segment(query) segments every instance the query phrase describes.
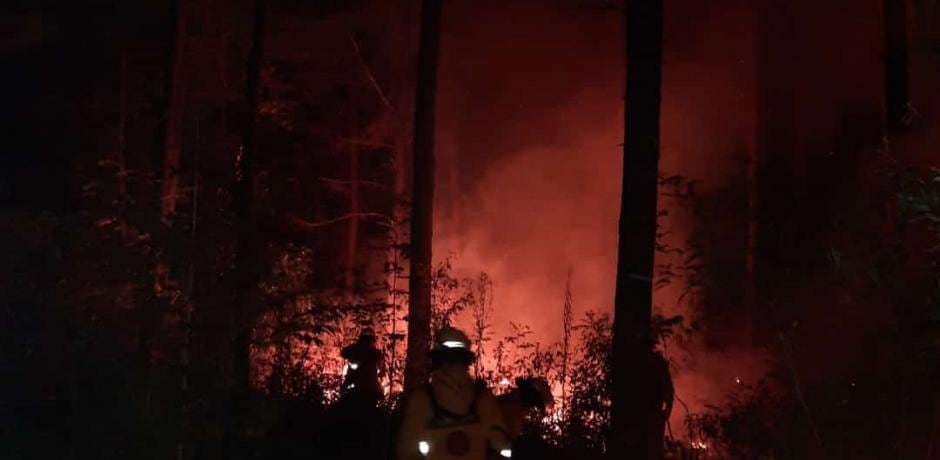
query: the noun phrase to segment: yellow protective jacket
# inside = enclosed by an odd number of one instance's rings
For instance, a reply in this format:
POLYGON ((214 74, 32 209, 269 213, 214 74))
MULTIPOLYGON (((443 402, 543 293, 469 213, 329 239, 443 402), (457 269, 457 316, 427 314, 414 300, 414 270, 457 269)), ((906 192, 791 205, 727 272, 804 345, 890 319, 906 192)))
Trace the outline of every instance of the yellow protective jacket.
POLYGON ((397 442, 397 460, 485 460, 487 447, 498 451, 509 448, 509 442, 501 411, 495 398, 489 390, 475 386, 466 369, 458 365, 446 365, 432 373, 430 386, 411 393, 405 403, 402 425, 397 442), (451 417, 441 417, 435 408, 446 413, 451 417), (420 451, 422 444, 427 451, 426 455, 420 451))

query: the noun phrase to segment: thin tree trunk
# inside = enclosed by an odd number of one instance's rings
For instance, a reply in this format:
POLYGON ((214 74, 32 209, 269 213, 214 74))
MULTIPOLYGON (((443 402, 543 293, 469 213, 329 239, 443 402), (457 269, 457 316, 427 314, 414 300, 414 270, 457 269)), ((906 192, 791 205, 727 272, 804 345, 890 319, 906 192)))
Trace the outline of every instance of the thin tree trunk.
POLYGON ((561 414, 567 421, 568 413, 568 396, 567 392, 569 375, 568 374, 570 358, 570 342, 572 329, 573 311, 573 298, 571 285, 572 277, 572 269, 569 265, 563 309, 563 332, 561 373, 560 377, 561 383, 561 414))
MULTIPOLYGON (((395 391, 394 378, 400 377, 397 359, 400 341, 398 326, 398 318, 402 300, 401 294, 403 290, 399 283, 406 275, 406 268, 402 260, 402 248, 406 241, 407 231, 405 227, 407 218, 405 206, 407 180, 406 176, 409 142, 410 124, 406 115, 405 103, 401 102, 391 109, 395 111, 391 116, 395 134, 394 153, 394 173, 393 184, 394 200, 392 204, 391 219, 388 231, 389 246, 386 252, 387 301, 391 308, 390 323, 392 344, 390 345, 391 355, 388 368, 390 387, 390 392, 395 391)), ((404 81, 400 78, 396 94, 405 94, 404 81)))
POLYGON ((745 262, 743 282, 743 312, 747 317, 740 332, 742 336, 739 343, 746 347, 754 344, 754 316, 756 312, 756 292, 755 259, 759 231, 758 210, 758 194, 759 190, 757 182, 758 159, 756 150, 752 148, 748 151, 746 184, 747 202, 745 256, 745 262))
POLYGON ((231 380, 233 385, 230 406, 231 413, 226 421, 226 437, 225 444, 228 458, 243 456, 244 452, 237 448, 235 442, 244 432, 243 426, 244 420, 243 405, 250 392, 250 373, 251 339, 258 272, 257 230, 255 221, 253 188, 256 123, 265 20, 267 7, 266 0, 255 0, 251 46, 247 60, 245 95, 246 108, 243 127, 241 148, 236 165, 236 178, 233 190, 233 203, 237 236, 234 273, 233 323, 231 380))
POLYGON ((652 378, 637 378, 650 374, 649 346, 657 207, 663 20, 663 0, 628 0, 625 9, 626 33, 626 68, 625 133, 615 308, 612 355, 611 458, 620 459, 632 458, 639 459, 656 458, 657 449, 661 457, 662 446, 653 446, 650 441, 650 401, 653 397, 652 378))
POLYGON ((256 255, 256 229, 253 208, 254 201, 253 190, 255 137, 256 133, 256 118, 258 103, 258 90, 260 83, 260 71, 266 8, 266 0, 256 0, 251 48, 248 61, 245 95, 247 110, 245 116, 234 194, 234 202, 237 230, 236 262, 235 267, 237 282, 235 304, 236 312, 236 347, 233 366, 235 386, 247 391, 249 376, 250 335, 251 329, 250 319, 251 302, 250 297, 255 294, 253 287, 257 280, 256 255))
POLYGON ((797 64, 797 52, 792 43, 798 36, 792 2, 785 0, 768 0, 754 4, 757 35, 756 64, 756 113, 755 140, 756 150, 752 186, 753 231, 750 251, 752 260, 752 317, 751 327, 752 347, 775 347, 775 328, 769 306, 777 295, 782 276, 793 263, 792 251, 785 243, 789 239, 800 213, 796 204, 805 178, 800 167, 796 107, 792 81, 801 74, 797 64))
POLYGON ((173 19, 175 23, 174 43, 167 70, 167 81, 166 90, 167 102, 165 118, 164 150, 163 155, 161 191, 161 219, 165 224, 169 224, 175 211, 179 198, 179 182, 181 147, 181 136, 184 105, 183 68, 185 33, 185 16, 181 8, 181 0, 171 0, 173 19))
POLYGON ((906 116, 909 99, 908 90, 908 56, 907 13, 906 0, 884 0, 884 41, 886 121, 888 129, 893 132, 903 130, 906 126, 906 116))
POLYGON ((189 422, 189 406, 191 346, 195 286, 197 230, 198 226, 199 172, 200 125, 197 112, 195 128, 195 144, 193 150, 193 163, 192 210, 190 234, 190 248, 187 287, 187 298, 183 306, 181 326, 183 335, 180 351, 180 391, 182 403, 183 422, 182 435, 177 445, 177 460, 186 459, 187 445, 185 441, 188 434, 189 422))
POLYGON ((182 56, 182 16, 180 0, 171 0, 169 5, 171 21, 166 59, 166 74, 164 98, 165 109, 160 124, 160 130, 158 134, 158 147, 153 158, 153 173, 155 180, 153 186, 154 211, 160 215, 160 222, 152 227, 153 256, 150 262, 151 290, 149 298, 143 299, 140 304, 138 352, 142 367, 141 375, 142 383, 142 412, 144 417, 149 417, 151 411, 152 387, 151 383, 153 344, 164 306, 164 292, 170 276, 170 266, 166 256, 166 246, 169 230, 169 222, 164 216, 166 201, 165 191, 167 179, 175 175, 179 167, 179 149, 180 138, 179 129, 173 127, 181 118, 181 107, 175 103, 181 96, 179 69, 182 56), (172 173, 168 172, 168 164, 176 164, 172 173), (175 163, 169 156, 176 156, 175 163))
POLYGON ((408 327, 408 344, 405 374, 405 392, 422 386, 428 379, 431 309, 431 272, 433 224, 435 96, 436 89, 440 20, 442 5, 442 0, 423 0, 415 104, 414 161, 411 228, 408 327))
POLYGON ((742 314, 747 316, 742 326, 741 339, 738 343, 745 348, 750 347, 754 344, 754 317, 756 313, 757 292, 756 285, 755 259, 757 252, 758 237, 760 229, 758 220, 759 196, 758 176, 760 161, 759 155, 760 149, 759 143, 760 137, 758 133, 761 95, 758 79, 761 71, 760 64, 757 54, 760 49, 758 42, 761 37, 760 19, 762 14, 760 8, 750 6, 752 14, 750 18, 750 32, 752 47, 750 52, 753 57, 752 73, 749 77, 752 82, 752 104, 753 115, 750 119, 749 134, 745 147, 745 184, 746 202, 744 258, 745 262, 742 283, 742 314))
POLYGON ((398 319, 400 303, 398 282, 401 277, 403 269, 401 259, 401 246, 404 241, 403 223, 405 218, 405 214, 402 203, 405 191, 404 160, 406 144, 402 138, 405 130, 398 130, 396 134, 395 153, 395 165, 393 189, 395 195, 391 213, 392 217, 389 227, 388 242, 389 246, 386 252, 386 269, 387 303, 391 309, 390 320, 391 342, 389 346, 391 355, 388 368, 388 376, 390 393, 396 389, 394 384, 397 373, 397 360, 399 343, 398 326, 398 319))
POLYGON ((357 147, 353 146, 350 150, 349 155, 349 212, 351 217, 348 224, 346 262, 344 286, 346 291, 346 295, 352 298, 355 293, 355 273, 359 234, 359 217, 360 213, 359 194, 359 153, 357 147))
POLYGON ((118 136, 115 157, 116 174, 119 204, 118 206, 119 230, 122 238, 122 242, 126 242, 128 238, 126 211, 128 200, 126 156, 126 108, 127 68, 126 64, 127 53, 125 49, 121 51, 120 71, 119 94, 119 107, 118 136))

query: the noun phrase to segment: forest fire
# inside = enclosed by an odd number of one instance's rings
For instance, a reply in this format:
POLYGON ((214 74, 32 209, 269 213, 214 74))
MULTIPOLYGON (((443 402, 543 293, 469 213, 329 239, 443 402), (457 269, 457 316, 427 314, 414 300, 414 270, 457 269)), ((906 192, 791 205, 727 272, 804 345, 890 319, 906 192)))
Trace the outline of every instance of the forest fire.
POLYGON ((0 459, 377 459, 837 459, 934 458, 940 443, 940 164, 935 147, 940 125, 940 6, 929 0, 788 1, 350 0, 341 1, 102 0, 94 2, 18 2, 2 15, 4 155, 0 155, 0 255, 0 459))

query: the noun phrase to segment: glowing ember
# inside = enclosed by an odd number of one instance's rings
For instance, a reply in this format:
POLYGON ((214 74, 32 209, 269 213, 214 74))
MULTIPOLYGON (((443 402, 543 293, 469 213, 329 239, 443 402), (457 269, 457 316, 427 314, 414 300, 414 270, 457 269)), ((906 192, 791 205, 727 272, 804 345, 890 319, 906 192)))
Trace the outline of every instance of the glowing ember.
POLYGON ((708 450, 708 448, 707 444, 701 441, 695 441, 691 442, 690 447, 694 450, 708 450))

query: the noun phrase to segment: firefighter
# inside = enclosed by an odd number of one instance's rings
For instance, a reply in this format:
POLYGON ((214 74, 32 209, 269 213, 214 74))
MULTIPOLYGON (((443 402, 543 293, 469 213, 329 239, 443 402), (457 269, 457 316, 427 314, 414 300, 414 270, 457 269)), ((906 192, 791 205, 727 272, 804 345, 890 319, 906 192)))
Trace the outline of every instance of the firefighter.
POLYGON ((511 391, 497 397, 504 419, 510 439, 515 440, 522 432, 529 415, 535 412, 540 414, 547 410, 551 410, 554 406, 554 399, 546 379, 539 377, 520 377, 515 379, 516 387, 511 391))
POLYGON ((668 362, 656 348, 656 340, 650 339, 648 353, 651 387, 654 392, 654 396, 650 401, 648 408, 648 413, 651 427, 649 441, 649 451, 653 458, 660 459, 664 458, 664 447, 666 426, 670 417, 674 400, 674 388, 668 362))
POLYGON ((456 328, 444 327, 436 336, 431 353, 432 366, 430 383, 409 395, 405 406, 402 424, 397 443, 398 460, 485 460, 491 451, 505 458, 512 457, 507 434, 497 401, 489 390, 475 384, 468 370, 475 359, 468 337, 456 328))
POLYGON ((376 347, 376 341, 374 333, 371 328, 364 328, 356 342, 346 347, 341 351, 341 355, 346 361, 345 376, 342 388, 344 396, 357 396, 364 401, 374 405, 383 397, 384 393, 379 378, 384 362, 382 354, 376 347))

